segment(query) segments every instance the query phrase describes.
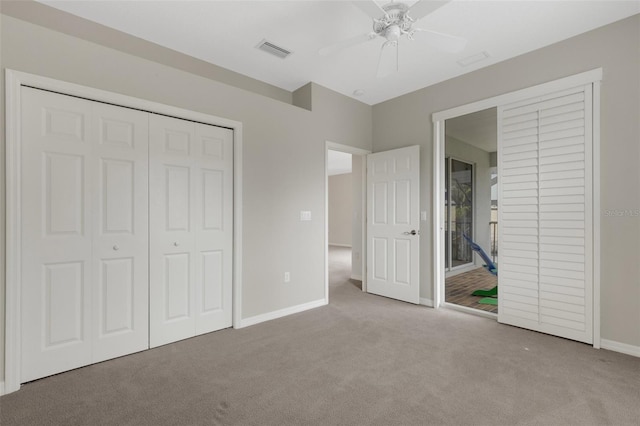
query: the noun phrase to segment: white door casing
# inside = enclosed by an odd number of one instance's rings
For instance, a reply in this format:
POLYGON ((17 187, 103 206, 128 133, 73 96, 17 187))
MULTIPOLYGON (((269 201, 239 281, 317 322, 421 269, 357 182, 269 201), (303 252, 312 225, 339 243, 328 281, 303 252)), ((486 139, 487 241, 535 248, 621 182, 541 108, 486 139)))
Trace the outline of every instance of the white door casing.
POLYGON ((29 88, 22 88, 22 151, 21 155, 22 247, 22 364, 21 381, 27 381, 147 348, 147 232, 146 228, 147 182, 146 164, 147 144, 147 123, 145 115, 131 110, 116 111, 111 107, 80 99, 29 88), (114 185, 125 186, 125 191, 115 190, 114 185))
POLYGON ((593 344, 593 224, 592 85, 589 84, 498 107, 499 224, 499 246, 501 252, 499 270, 499 322, 505 323, 593 344))
MULTIPOLYGON (((4 388, 0 382, 0 394, 14 392, 20 389, 20 384, 36 377, 22 374, 27 351, 24 340, 29 328, 40 327, 42 316, 36 311, 37 318, 25 313, 24 298, 34 289, 25 282, 30 275, 25 263, 41 253, 23 248, 25 237, 31 238, 23 222, 30 223, 37 214, 31 211, 42 207, 43 201, 35 197, 24 197, 24 186, 33 188, 35 182, 40 182, 41 170, 24 176, 23 153, 28 152, 25 125, 33 127, 32 122, 27 120, 23 103, 25 88, 35 88, 52 93, 67 94, 66 98, 82 102, 96 101, 101 104, 116 105, 143 112, 147 111, 229 129, 233 132, 233 216, 233 259, 225 260, 233 265, 233 326, 238 327, 246 326, 241 319, 242 275, 242 123, 236 121, 111 92, 14 70, 5 69, 6 141, 6 248, 5 340, 4 351, 5 368, 4 388)), ((74 216, 69 220, 61 220, 68 210, 77 212, 78 208, 74 201, 73 187, 68 187, 66 183, 73 183, 75 178, 88 182, 85 175, 89 169, 84 162, 89 161, 87 152, 67 152, 63 150, 61 157, 52 154, 49 169, 58 182, 52 186, 55 192, 62 193, 63 199, 53 198, 52 210, 63 214, 52 214, 53 231, 73 226, 74 216), (64 161, 74 166, 74 162, 81 162, 83 167, 80 173, 64 161), (65 187, 67 198, 64 200, 65 190, 59 191, 58 187, 65 187), (60 207, 71 199, 69 206, 60 207)), ((60 369, 74 368, 86 362, 87 340, 98 326, 82 315, 58 309, 49 313, 59 319, 58 324, 46 332, 52 331, 50 339, 57 344, 56 350, 63 350, 67 346, 80 347, 77 359, 84 360, 79 364, 73 362, 74 358, 49 351, 46 362, 57 359, 69 365, 60 369), (77 324, 72 323, 79 318, 80 333, 74 328, 77 324), (62 326, 70 324, 72 329, 68 330, 62 326)), ((58 140, 69 143, 80 136, 84 140, 89 130, 96 131, 92 126, 93 119, 81 115, 80 124, 72 122, 78 115, 73 106, 68 109, 71 114, 64 114, 65 108, 59 108, 63 114, 57 114, 57 123, 49 123, 57 130, 51 133, 58 140), (68 135, 64 137, 65 127, 68 135)), ((73 264, 65 270, 54 263, 48 281, 71 282, 66 288, 56 287, 58 299, 65 299, 68 293, 75 294, 73 278, 81 285, 86 285, 91 278, 93 263, 79 255, 84 272, 78 278, 73 264)), ((82 314, 90 312, 86 307, 99 305, 83 287, 83 293, 79 303, 84 310, 82 314)), ((89 223, 89 214, 98 208, 84 204, 83 223, 93 235, 95 226, 89 223)), ((108 326, 114 340, 119 333, 117 322, 110 321, 108 326)), ((82 190, 83 203, 97 194, 95 187, 93 192, 82 190)), ((89 253, 94 247, 86 241, 83 247, 73 253, 89 253)), ((41 126, 39 114, 34 114, 36 124, 41 126)), ((82 242, 75 238, 76 245, 82 246, 82 242)), ((140 270, 148 270, 148 264, 140 270)), ((111 167, 110 173, 118 168, 111 167)), ((53 370, 42 375, 55 373, 53 370)), ((123 346, 122 340, 116 345, 123 346)), ((114 131, 121 134, 122 129, 114 131)), ((145 200, 144 196, 135 198, 145 200)))
POLYGON ((233 187, 233 134, 231 130, 153 114, 150 119, 150 181, 151 185, 150 202, 150 346, 154 347, 203 333, 231 326, 232 276, 232 249, 233 227, 232 219, 233 187))
POLYGON ((416 304, 420 303, 419 268, 419 245, 420 241, 419 222, 419 145, 367 155, 367 272, 368 292, 416 304))

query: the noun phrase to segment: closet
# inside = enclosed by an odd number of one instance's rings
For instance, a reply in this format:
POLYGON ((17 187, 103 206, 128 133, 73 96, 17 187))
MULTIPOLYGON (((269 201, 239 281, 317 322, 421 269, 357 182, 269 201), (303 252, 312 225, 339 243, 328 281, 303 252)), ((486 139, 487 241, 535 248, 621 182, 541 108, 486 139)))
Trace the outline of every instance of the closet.
POLYGON ((233 161, 233 134, 232 130, 26 87, 21 87, 21 109, 20 202, 22 214, 20 231, 21 251, 21 382, 27 381, 200 334, 231 326, 233 161))

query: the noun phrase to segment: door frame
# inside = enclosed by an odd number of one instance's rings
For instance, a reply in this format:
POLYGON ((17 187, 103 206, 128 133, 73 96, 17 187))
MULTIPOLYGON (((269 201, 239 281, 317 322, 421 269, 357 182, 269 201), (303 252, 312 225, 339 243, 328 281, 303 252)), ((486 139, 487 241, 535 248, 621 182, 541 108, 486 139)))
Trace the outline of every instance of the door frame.
MULTIPOLYGON (((600 227, 600 159, 600 89, 603 72, 602 67, 589 71, 519 90, 437 112, 432 114, 433 130, 433 194, 432 213, 434 218, 432 248, 434 254, 433 283, 434 307, 451 306, 444 301, 444 227, 443 216, 440 206, 444 205, 444 176, 445 120, 491 108, 505 105, 581 85, 592 84, 593 88, 593 248, 593 348, 601 348, 601 311, 600 306, 601 294, 600 272, 601 268, 600 227)), ((500 181, 498 176, 498 186, 500 181)))
POLYGON ((21 328, 20 311, 21 279, 20 275, 21 255, 21 237, 20 233, 21 219, 20 193, 21 189, 20 176, 21 118, 21 86, 27 86, 105 103, 232 129, 234 133, 233 192, 233 282, 232 324, 234 328, 241 328, 242 272, 242 156, 243 124, 240 122, 142 99, 14 70, 5 69, 6 130, 6 258, 5 303, 5 369, 4 394, 20 390, 21 352, 21 328))
POLYGON ((325 221, 324 225, 325 231, 324 245, 325 255, 325 302, 329 304, 329 257, 328 253, 329 237, 328 238, 329 229, 328 220, 329 222, 328 205, 329 190, 328 183, 328 152, 329 150, 342 152, 361 157, 362 161, 361 179, 362 185, 362 194, 360 202, 360 206, 362 222, 361 236, 362 286, 362 291, 367 292, 367 253, 366 240, 367 236, 366 229, 367 219, 366 178, 367 166, 366 157, 372 151, 329 141, 325 141, 325 221))
MULTIPOLYGON (((467 164, 472 166, 472 233, 471 238, 475 240, 476 238, 476 196, 477 192, 476 187, 476 171, 477 167, 475 162, 468 161, 452 155, 447 157, 445 152, 445 160, 453 161, 453 160, 467 164)), ((447 272, 454 272, 457 270, 462 270, 466 268, 475 267, 476 263, 476 258, 472 255, 472 260, 468 263, 452 267, 451 264, 451 257, 449 260, 449 270, 445 270, 445 276, 447 272)), ((449 251, 452 251, 451 237, 449 234, 449 251)), ((451 214, 449 217, 448 229, 451 230, 451 214)), ((445 256, 450 257, 450 253, 445 253, 445 256)), ((449 173, 451 173, 451 169, 449 166, 449 173)), ((446 175, 444 181, 446 183, 446 175)), ((449 180, 449 184, 451 184, 451 180, 449 180)), ((450 188, 446 189, 450 191, 450 188)), ((446 170, 446 165, 444 169, 446 170)), ((450 210, 450 205, 448 207, 450 210)))

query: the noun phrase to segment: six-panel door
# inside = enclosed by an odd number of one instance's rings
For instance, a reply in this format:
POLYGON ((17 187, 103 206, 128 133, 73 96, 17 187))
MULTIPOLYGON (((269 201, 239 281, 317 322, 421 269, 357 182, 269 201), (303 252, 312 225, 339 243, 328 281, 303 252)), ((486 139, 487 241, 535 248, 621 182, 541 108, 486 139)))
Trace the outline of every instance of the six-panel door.
POLYGON ((149 113, 29 88, 22 88, 21 224, 21 323, 22 383, 31 380, 148 348, 156 345, 231 326, 232 268, 233 132, 227 129, 159 116, 149 113))
POLYGON ((147 114, 25 87, 22 91, 22 173, 21 178, 22 232, 22 382, 148 348, 147 207, 147 114))
POLYGON ((404 301, 419 304, 419 284, 419 146, 408 147, 367 155, 367 265, 367 274, 368 292, 404 301))
POLYGON ((203 333, 231 326, 232 236, 232 196, 233 136, 232 130, 189 122, 154 114, 151 118, 150 171, 151 186, 150 201, 151 212, 150 219, 150 289, 151 311, 150 346, 154 347, 203 333))

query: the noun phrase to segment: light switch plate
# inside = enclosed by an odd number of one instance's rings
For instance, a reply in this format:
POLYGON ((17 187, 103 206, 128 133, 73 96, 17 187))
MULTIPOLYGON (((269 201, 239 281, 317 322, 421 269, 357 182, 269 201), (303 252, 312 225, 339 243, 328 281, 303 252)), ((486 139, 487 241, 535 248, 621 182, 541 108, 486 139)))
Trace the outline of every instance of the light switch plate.
POLYGON ((300 211, 300 221, 310 221, 311 219, 311 211, 300 211))

